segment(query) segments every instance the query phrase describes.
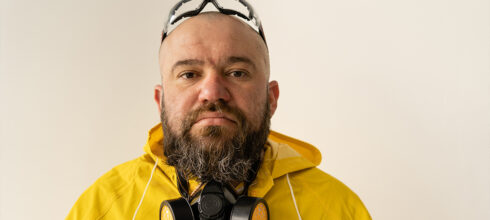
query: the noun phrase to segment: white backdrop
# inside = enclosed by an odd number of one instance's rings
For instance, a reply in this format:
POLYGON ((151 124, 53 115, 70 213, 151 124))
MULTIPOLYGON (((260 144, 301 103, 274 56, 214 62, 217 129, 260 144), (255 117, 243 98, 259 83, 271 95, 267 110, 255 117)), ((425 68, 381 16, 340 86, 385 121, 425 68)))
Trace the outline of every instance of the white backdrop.
MULTIPOLYGON (((323 155, 321 168, 343 181, 361 197, 374 219, 490 219, 490 3, 486 0, 449 1, 445 0, 421 0, 401 1, 379 0, 365 1, 257 0, 252 2, 262 18, 271 53, 272 79, 279 80, 281 91, 278 110, 272 121, 273 129, 311 143, 319 148, 323 155)), ((153 102, 153 86, 159 82, 157 55, 160 33, 166 13, 174 1, 132 1, 0 0, 0 174, 0 219, 63 219, 80 194, 100 176, 116 165, 141 155, 148 129, 159 121, 157 106, 153 102)))

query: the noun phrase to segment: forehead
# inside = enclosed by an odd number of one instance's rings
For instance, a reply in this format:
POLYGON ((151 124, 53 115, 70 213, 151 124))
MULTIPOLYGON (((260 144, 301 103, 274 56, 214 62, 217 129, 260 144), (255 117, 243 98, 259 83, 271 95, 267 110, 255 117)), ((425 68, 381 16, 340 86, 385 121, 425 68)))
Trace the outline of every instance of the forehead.
POLYGON ((267 54, 265 44, 258 34, 250 27, 246 24, 231 16, 211 14, 213 15, 200 15, 189 19, 185 21, 180 25, 164 40, 160 53, 160 64, 162 68, 162 72, 168 71, 169 66, 181 59, 199 59, 205 62, 218 63, 224 59, 231 57, 246 57, 259 65, 266 65, 266 58, 267 54))

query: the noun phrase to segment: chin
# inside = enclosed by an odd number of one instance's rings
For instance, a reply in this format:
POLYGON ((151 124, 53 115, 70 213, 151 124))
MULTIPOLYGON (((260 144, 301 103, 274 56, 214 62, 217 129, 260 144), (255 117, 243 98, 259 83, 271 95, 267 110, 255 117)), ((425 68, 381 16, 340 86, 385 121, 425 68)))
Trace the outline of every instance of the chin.
POLYGON ((220 141, 224 142, 232 139, 237 133, 236 128, 231 128, 227 126, 223 126, 214 125, 210 126, 207 126, 200 128, 195 132, 191 132, 192 135, 196 138, 200 139, 204 139, 216 141, 220 141))

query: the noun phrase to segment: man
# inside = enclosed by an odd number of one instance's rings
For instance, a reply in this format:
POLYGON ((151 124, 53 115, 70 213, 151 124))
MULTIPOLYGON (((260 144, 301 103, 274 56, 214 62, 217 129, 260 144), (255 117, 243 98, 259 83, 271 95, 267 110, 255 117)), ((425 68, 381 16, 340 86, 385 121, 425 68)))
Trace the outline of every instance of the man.
POLYGON ((370 219, 368 212, 358 197, 339 181, 316 168, 321 159, 319 151, 311 145, 269 130, 270 119, 276 110, 279 93, 278 82, 269 80, 270 73, 268 51, 265 38, 248 25, 236 17, 215 12, 199 14, 184 21, 163 40, 159 54, 162 84, 155 87, 155 99, 161 113, 161 124, 150 130, 145 155, 116 167, 96 181, 79 199, 67 219, 158 219, 161 213, 160 206, 163 201, 172 201, 184 197, 188 203, 197 203, 188 198, 203 192, 203 188, 212 183, 231 188, 237 195, 264 198, 270 219, 370 219))

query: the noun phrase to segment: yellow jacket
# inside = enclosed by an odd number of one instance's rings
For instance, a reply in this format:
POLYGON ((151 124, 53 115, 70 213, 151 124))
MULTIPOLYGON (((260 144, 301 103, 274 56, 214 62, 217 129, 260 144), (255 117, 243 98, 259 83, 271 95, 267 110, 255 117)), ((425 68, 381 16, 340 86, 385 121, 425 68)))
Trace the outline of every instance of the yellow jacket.
MULTIPOLYGON (((248 195, 255 197, 263 197, 268 203, 271 220, 294 219, 299 219, 299 214, 304 220, 314 219, 371 219, 370 215, 357 195, 338 180, 315 167, 321 162, 321 153, 311 145, 275 132, 271 131, 266 148, 264 159, 254 182, 250 185, 248 195)), ((145 154, 136 159, 117 166, 101 177, 82 194, 70 212, 66 219, 132 219, 138 207, 135 219, 158 219, 160 205, 162 201, 181 197, 177 188, 175 170, 172 166, 166 165, 162 147, 163 134, 160 124, 150 130, 148 141, 144 148, 145 154)), ((190 185, 191 189, 197 187, 197 182, 191 180, 190 185)))

